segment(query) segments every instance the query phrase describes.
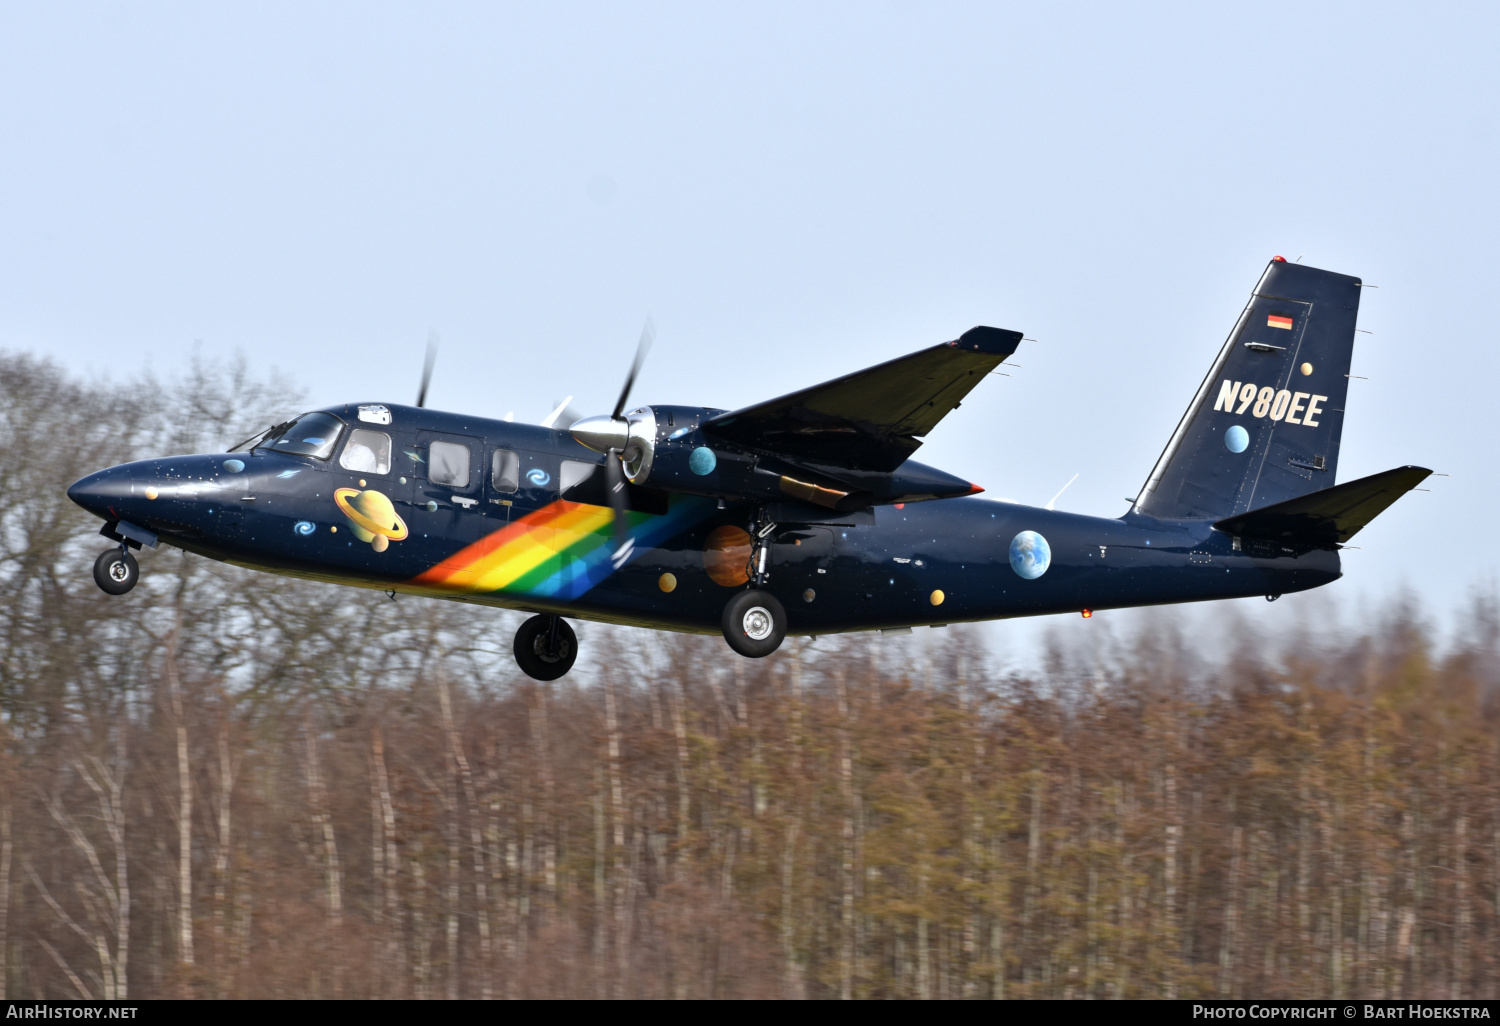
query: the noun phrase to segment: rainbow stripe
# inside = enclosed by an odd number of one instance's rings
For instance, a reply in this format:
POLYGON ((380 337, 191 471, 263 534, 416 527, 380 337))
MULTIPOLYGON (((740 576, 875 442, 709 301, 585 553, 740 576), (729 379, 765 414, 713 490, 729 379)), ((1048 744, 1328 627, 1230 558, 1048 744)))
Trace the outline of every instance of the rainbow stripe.
MULTIPOLYGON (((410 584, 447 591, 475 593, 505 592, 565 600, 577 599, 613 572, 609 557, 613 550, 613 513, 608 507, 557 500, 464 548, 411 580, 410 584)), ((712 501, 674 494, 667 515, 632 513, 626 515, 637 555, 701 521, 717 508, 712 501)))

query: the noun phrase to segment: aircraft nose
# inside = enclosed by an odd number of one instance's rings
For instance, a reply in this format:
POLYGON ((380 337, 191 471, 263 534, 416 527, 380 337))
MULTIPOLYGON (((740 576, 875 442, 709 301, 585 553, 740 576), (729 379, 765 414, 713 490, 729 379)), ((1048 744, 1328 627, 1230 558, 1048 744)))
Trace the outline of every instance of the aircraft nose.
POLYGON ((124 507, 130 504, 135 492, 133 475, 120 466, 88 475, 74 483, 67 491, 68 497, 85 510, 107 520, 128 516, 124 507))
POLYGON ((92 513, 103 515, 112 496, 109 486, 110 471, 100 471, 84 477, 73 484, 67 491, 68 498, 84 509, 92 513))

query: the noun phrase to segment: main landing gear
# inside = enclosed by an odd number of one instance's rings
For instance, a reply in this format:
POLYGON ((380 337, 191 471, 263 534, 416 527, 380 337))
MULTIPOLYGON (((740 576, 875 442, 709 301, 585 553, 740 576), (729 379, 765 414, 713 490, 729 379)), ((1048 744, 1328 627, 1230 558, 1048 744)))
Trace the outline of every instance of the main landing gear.
POLYGON ((778 649, 786 634, 787 619, 784 607, 773 595, 761 590, 750 590, 736 594, 726 605, 722 614, 721 625, 725 640, 735 652, 750 658, 766 657, 778 649))
POLYGON ((517 631, 514 643, 514 654, 518 665, 525 674, 539 681, 552 681, 564 676, 573 666, 578 650, 576 633, 560 616, 540 614, 527 619, 517 631))
POLYGON ((110 595, 121 595, 130 591, 136 584, 139 578, 139 570, 138 563, 125 545, 102 552, 93 564, 93 576, 99 588, 110 595))
POLYGON ((787 626, 786 610, 775 597, 762 589, 769 576, 767 569, 771 535, 778 525, 763 508, 758 511, 751 525, 752 547, 746 567, 751 589, 737 594, 725 605, 721 618, 721 628, 727 643, 738 654, 752 658, 763 658, 777 650, 785 637, 787 626))

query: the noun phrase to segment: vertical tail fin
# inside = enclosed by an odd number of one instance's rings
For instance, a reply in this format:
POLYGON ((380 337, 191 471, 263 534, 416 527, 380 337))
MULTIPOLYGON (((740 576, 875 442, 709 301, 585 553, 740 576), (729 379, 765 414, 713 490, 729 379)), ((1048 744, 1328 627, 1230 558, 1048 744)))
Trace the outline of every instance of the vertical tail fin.
POLYGON ((1162 518, 1222 518, 1315 492, 1334 485, 1360 293, 1360 279, 1275 259, 1268 266, 1208 374, 1134 503, 1134 512, 1162 518))

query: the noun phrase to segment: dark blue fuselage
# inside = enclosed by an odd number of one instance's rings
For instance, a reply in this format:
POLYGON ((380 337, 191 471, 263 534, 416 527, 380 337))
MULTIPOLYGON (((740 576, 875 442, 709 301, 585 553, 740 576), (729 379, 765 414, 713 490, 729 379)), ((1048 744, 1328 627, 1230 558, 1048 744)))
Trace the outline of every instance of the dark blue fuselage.
MULTIPOLYGON (((108 522, 135 525, 169 544, 233 564, 329 581, 602 621, 716 634, 724 604, 743 584, 732 540, 751 525, 757 506, 662 492, 629 514, 635 555, 617 570, 607 560, 610 512, 585 479, 606 458, 578 444, 566 432, 390 405, 391 459, 386 470, 348 468, 343 446, 323 457, 267 450, 146 460, 101 471, 69 489, 75 501, 108 522), (463 483, 437 483, 434 441, 465 449, 471 469, 463 483)), ((779 523, 771 532, 764 588, 783 602, 791 634, 817 634, 1294 592, 1328 583, 1340 577, 1338 552, 1326 548, 1301 551, 1239 541, 1203 520, 1160 520, 1136 514, 1117 519, 1087 517, 980 498, 952 498, 779 523), (1013 561, 1014 542, 1025 531, 1043 538, 1045 561, 1036 545, 1013 561)), ((351 405, 326 410, 352 430, 363 429, 351 405)))

